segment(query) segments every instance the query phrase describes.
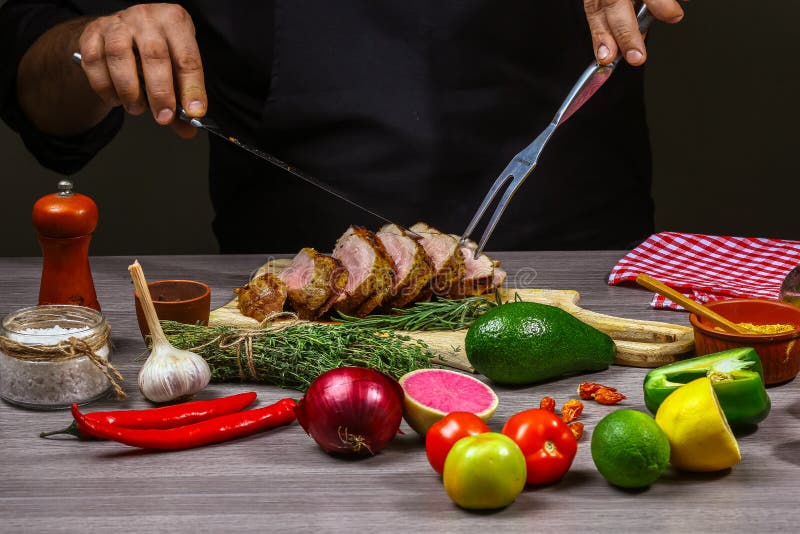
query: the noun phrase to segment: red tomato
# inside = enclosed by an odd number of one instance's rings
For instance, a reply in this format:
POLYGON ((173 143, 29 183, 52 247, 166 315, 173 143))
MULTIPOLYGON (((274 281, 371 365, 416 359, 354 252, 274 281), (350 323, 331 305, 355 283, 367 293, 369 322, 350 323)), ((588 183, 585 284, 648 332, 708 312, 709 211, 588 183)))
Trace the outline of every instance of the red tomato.
POLYGON ((491 431, 486 423, 475 414, 468 412, 452 412, 431 426, 426 435, 426 453, 430 464, 438 473, 442 473, 447 455, 452 447, 459 439, 491 431))
POLYGON ((577 450, 577 441, 573 433, 560 417, 551 412, 541 409, 531 409, 514 415, 505 423, 502 433, 510 437, 518 444, 526 459, 528 484, 547 484, 560 480, 568 470, 572 463, 577 450))

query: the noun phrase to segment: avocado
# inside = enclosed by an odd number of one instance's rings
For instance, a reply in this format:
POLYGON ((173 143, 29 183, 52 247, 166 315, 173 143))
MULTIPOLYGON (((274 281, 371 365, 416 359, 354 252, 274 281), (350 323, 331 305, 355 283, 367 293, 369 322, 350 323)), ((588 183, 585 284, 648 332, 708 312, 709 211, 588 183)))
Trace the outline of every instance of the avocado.
POLYGON ((524 385, 547 380, 558 376, 605 369, 614 362, 616 350, 613 340, 606 334, 582 322, 564 310, 550 305, 528 302, 510 302, 492 309, 474 321, 466 335, 465 348, 468 361, 478 371, 497 383, 524 385))

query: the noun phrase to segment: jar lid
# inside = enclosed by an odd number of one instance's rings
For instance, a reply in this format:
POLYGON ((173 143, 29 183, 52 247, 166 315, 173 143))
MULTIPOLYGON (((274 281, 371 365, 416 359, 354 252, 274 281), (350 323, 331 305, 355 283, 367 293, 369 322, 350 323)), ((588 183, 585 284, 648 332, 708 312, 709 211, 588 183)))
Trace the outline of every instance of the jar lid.
POLYGON ((58 192, 43 196, 34 204, 32 217, 34 226, 41 235, 54 238, 75 237, 91 234, 97 226, 98 218, 98 210, 96 204, 90 197, 74 192, 72 182, 68 180, 61 180, 58 185, 58 192))

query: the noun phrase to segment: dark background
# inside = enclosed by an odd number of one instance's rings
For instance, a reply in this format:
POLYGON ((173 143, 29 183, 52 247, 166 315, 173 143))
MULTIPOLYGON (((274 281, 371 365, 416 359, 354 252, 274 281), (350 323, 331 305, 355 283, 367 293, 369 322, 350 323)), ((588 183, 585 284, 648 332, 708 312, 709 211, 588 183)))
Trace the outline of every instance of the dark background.
MULTIPOLYGON (((800 78, 796 70, 797 37, 794 23, 800 16, 800 3, 766 0, 760 2, 696 0, 686 5, 687 18, 675 27, 657 24, 650 34, 647 73, 647 100, 654 156, 654 185, 657 229, 704 233, 800 239, 800 217, 796 217, 795 199, 799 198, 800 138, 796 131, 799 115, 800 78)), ((100 222, 92 243, 92 255, 167 253, 210 253, 218 250, 210 227, 212 215, 207 188, 207 143, 204 134, 187 143, 148 118, 128 118, 120 135, 73 179, 77 190, 92 197, 100 208, 100 222)), ((39 250, 29 216, 35 199, 54 190, 61 176, 39 167, 13 132, 0 122, 0 148, 3 200, 0 216, 2 241, 1 256, 38 256, 39 250)), ((615 165, 612 153, 597 165, 615 165)))

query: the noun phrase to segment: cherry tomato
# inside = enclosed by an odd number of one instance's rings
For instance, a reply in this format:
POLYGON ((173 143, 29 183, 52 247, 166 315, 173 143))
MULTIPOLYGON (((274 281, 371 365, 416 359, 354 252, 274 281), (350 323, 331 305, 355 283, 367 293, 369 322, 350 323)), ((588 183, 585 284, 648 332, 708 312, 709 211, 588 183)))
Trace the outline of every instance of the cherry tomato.
POLYGON ((491 431, 486 423, 475 414, 468 412, 452 412, 431 426, 426 435, 426 452, 429 463, 440 475, 443 471, 446 458, 453 445, 462 438, 491 431))
POLYGON ((524 488, 526 480, 526 463, 522 452, 517 444, 507 436, 494 432, 487 432, 481 434, 460 439, 452 448, 445 461, 443 476, 444 487, 448 495, 456 504, 466 509, 494 509, 507 506, 513 502, 524 488))
POLYGON ((514 415, 505 423, 502 433, 512 438, 519 446, 525 456, 527 469, 527 484, 547 484, 560 480, 569 469, 577 452, 577 441, 573 433, 560 417, 549 411, 540 409, 530 409, 514 415))

